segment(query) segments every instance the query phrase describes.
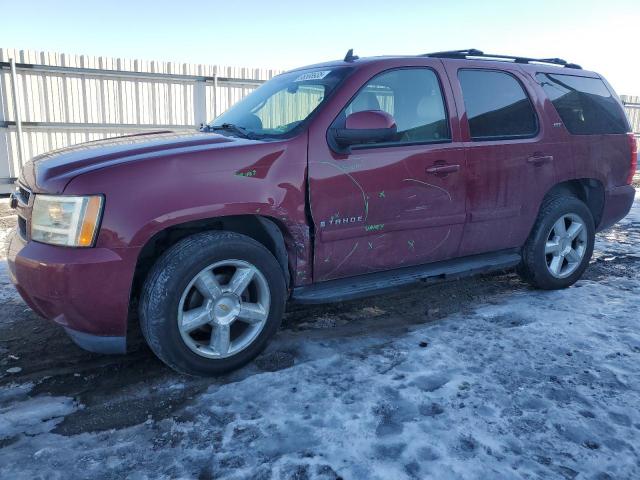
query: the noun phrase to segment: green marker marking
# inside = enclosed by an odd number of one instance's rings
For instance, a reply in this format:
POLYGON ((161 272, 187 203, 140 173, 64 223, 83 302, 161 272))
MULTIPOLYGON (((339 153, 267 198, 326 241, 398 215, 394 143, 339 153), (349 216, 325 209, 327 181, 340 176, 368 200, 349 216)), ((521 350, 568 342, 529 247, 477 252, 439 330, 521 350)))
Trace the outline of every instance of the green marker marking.
POLYGON ((248 177, 252 177, 257 175, 257 171, 254 169, 246 172, 244 172, 240 171, 236 172, 236 176, 248 177))

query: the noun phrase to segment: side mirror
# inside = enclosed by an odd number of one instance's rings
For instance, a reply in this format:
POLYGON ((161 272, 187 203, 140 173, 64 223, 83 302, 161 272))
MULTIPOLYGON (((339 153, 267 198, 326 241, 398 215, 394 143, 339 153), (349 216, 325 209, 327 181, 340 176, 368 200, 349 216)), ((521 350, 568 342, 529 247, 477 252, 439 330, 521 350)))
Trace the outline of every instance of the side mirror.
POLYGON ((345 128, 338 128, 332 129, 332 138, 338 148, 344 152, 349 152, 351 146, 392 141, 397 137, 397 127, 394 118, 389 114, 383 111, 377 110, 367 110, 353 113, 346 118, 345 128))

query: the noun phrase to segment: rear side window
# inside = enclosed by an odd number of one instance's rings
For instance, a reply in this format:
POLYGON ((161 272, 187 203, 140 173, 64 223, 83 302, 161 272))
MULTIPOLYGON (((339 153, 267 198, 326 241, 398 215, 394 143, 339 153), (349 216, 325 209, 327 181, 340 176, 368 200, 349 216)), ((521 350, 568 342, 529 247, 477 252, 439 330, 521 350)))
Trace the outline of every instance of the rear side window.
POLYGON ((552 102, 568 131, 572 134, 580 135, 599 134, 622 134, 628 132, 629 128, 624 112, 603 81, 597 78, 590 78, 560 74, 553 74, 537 73, 536 78, 552 102))
POLYGON ((536 135, 538 130, 537 118, 531 102, 518 80, 510 74, 504 72, 475 69, 462 69, 457 73, 460 82, 472 140, 476 141, 500 139, 527 138, 536 135))

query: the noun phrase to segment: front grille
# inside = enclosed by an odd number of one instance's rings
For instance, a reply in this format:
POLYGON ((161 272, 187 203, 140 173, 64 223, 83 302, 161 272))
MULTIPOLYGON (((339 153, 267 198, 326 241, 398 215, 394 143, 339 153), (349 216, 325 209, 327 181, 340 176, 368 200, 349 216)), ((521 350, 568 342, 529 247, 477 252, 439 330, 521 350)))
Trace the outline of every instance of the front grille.
POLYGON ((28 226, 31 215, 31 207, 30 203, 33 195, 31 191, 20 183, 18 183, 17 188, 14 194, 18 202, 17 212, 18 214, 18 231, 23 240, 28 240, 28 226))
POLYGON ((18 185, 18 190, 17 188, 16 194, 18 201, 24 205, 28 205, 32 194, 31 193, 30 191, 21 185, 18 185))
POLYGON ((19 216, 18 217, 18 231, 23 240, 27 240, 27 223, 25 219, 19 216))

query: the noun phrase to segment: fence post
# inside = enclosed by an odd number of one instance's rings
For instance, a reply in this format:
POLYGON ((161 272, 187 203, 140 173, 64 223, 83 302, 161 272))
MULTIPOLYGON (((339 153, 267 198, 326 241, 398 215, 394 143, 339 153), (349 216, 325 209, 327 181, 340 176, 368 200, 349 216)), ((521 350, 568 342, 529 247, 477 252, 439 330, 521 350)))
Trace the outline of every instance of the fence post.
MULTIPOLYGON (((13 182, 11 168, 12 159, 10 154, 8 141, 9 137, 9 128, 5 123, 8 119, 4 111, 8 109, 8 94, 7 90, 8 86, 5 82, 5 75, 0 72, 0 171, 2 176, 6 172, 8 180, 6 180, 0 176, 0 193, 5 193, 3 186, 4 184, 13 182), (4 159, 6 159, 6 169, 5 171, 4 159)), ((0 60, 2 56, 0 50, 0 60)))
MULTIPOLYGON (((17 80, 17 76, 15 62, 15 58, 10 59, 11 78, 14 113, 14 118, 16 126, 17 135, 18 158, 20 166, 24 165, 24 160, 22 132, 22 125, 20 107, 20 99, 18 95, 17 80)), ((13 162, 9 159, 9 174, 11 177, 15 177, 13 162)))
POLYGON ((213 78, 213 118, 215 119, 218 115, 217 103, 218 97, 218 84, 217 65, 215 68, 215 72, 213 78))
POLYGON ((194 119, 194 123, 197 128, 202 124, 207 122, 206 113, 206 84, 204 80, 196 80, 194 84, 193 104, 194 119))

